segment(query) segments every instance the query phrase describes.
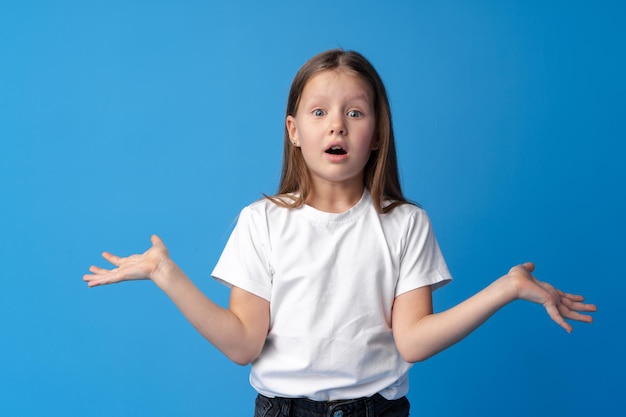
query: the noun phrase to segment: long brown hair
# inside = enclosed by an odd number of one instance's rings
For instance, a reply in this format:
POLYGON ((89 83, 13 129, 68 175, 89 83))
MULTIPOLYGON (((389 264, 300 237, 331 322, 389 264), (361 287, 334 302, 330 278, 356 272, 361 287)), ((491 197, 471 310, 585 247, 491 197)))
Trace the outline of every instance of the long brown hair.
MULTIPOLYGON (((370 157, 365 166, 363 176, 364 185, 370 192, 378 212, 387 213, 397 206, 409 202, 404 198, 401 188, 398 171, 394 136, 389 102, 384 85, 379 75, 370 62, 358 52, 333 49, 321 53, 313 57, 302 66, 293 80, 287 101, 286 116, 295 116, 304 87, 311 77, 322 71, 340 69, 345 69, 358 75, 371 86, 374 96, 374 109, 376 117, 374 143, 378 143, 378 149, 372 151, 370 157)), ((311 178, 300 148, 291 145, 288 131, 285 126, 282 170, 278 194, 268 198, 276 204, 285 207, 295 208, 303 205, 311 190, 311 178)))

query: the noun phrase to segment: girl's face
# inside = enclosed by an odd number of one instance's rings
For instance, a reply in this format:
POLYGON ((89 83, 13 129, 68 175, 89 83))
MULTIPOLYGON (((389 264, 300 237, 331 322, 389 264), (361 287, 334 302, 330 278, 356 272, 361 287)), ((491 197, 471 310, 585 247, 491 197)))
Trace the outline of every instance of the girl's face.
POLYGON ((339 69, 322 71, 309 79, 302 92, 296 116, 288 116, 286 122, 291 142, 300 147, 314 186, 322 184, 342 184, 363 188, 363 171, 372 151, 379 145, 374 141, 375 119, 372 88, 360 77, 356 74, 339 69))

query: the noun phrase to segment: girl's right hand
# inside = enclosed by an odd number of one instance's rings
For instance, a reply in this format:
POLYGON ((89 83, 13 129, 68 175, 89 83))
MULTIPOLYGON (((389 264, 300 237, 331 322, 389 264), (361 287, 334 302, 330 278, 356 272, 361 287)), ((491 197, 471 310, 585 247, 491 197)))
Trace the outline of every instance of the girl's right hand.
POLYGON ((158 236, 154 235, 151 237, 152 247, 142 254, 136 254, 126 257, 119 257, 107 252, 102 253, 103 258, 117 267, 113 269, 108 269, 92 266, 88 269, 91 273, 83 276, 83 281, 87 282, 89 287, 111 284, 131 280, 135 280, 152 279, 158 271, 159 267, 165 264, 169 259, 168 251, 162 240, 158 236))
POLYGON ((572 332, 572 326, 564 320, 567 319, 589 323, 593 321, 591 316, 583 313, 594 312, 598 310, 594 304, 584 303, 584 296, 567 293, 554 287, 549 283, 540 281, 533 276, 534 265, 531 261, 527 263, 512 267, 507 275, 511 279, 516 290, 517 298, 533 302, 538 304, 542 304, 551 318, 568 332, 572 332))

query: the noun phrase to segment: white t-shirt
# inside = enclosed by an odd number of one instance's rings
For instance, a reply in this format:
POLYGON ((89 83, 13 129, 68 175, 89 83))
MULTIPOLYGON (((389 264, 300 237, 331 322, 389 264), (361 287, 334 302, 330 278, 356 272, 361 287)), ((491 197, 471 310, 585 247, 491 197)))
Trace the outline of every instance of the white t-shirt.
POLYGON ((441 253, 425 211, 411 204, 400 205, 387 214, 380 214, 376 211, 369 191, 365 190, 361 200, 349 210, 340 214, 323 212, 306 205, 297 209, 281 208, 265 198, 243 209, 237 223, 211 276, 231 286, 238 287, 270 301, 270 329, 260 356, 252 363, 250 382, 259 393, 269 397, 302 397, 322 401, 365 397, 379 393, 387 399, 396 399, 406 395, 408 388, 408 370, 412 365, 403 360, 394 343, 391 326, 391 314, 394 298, 402 293, 424 286, 440 287, 450 281, 451 277, 441 253))

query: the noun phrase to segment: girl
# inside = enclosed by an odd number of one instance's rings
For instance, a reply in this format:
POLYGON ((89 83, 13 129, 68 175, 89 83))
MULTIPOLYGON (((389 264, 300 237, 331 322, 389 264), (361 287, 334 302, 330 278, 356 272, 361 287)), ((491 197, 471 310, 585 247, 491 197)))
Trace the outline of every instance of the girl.
POLYGON ((314 57, 301 68, 293 82, 288 98, 284 143, 284 160, 278 195, 266 197, 244 208, 212 275, 231 287, 229 308, 223 309, 204 296, 169 257, 166 247, 157 236, 152 236, 152 247, 144 253, 123 258, 104 252, 103 257, 117 267, 109 270, 93 266, 84 278, 90 287, 137 279, 150 279, 165 292, 203 336, 237 364, 252 363, 250 381, 258 393, 255 416, 408 416, 408 372, 412 363, 426 359, 461 340, 503 306, 519 298, 544 305, 551 319, 569 332, 573 329, 564 319, 592 322, 591 316, 581 313, 596 311, 595 305, 584 303, 581 296, 564 293, 533 277, 533 263, 520 264, 477 294, 449 310, 434 315, 431 292, 452 280, 425 212, 405 199, 400 188, 390 110, 384 85, 374 68, 362 55, 352 51, 330 50, 314 57))

